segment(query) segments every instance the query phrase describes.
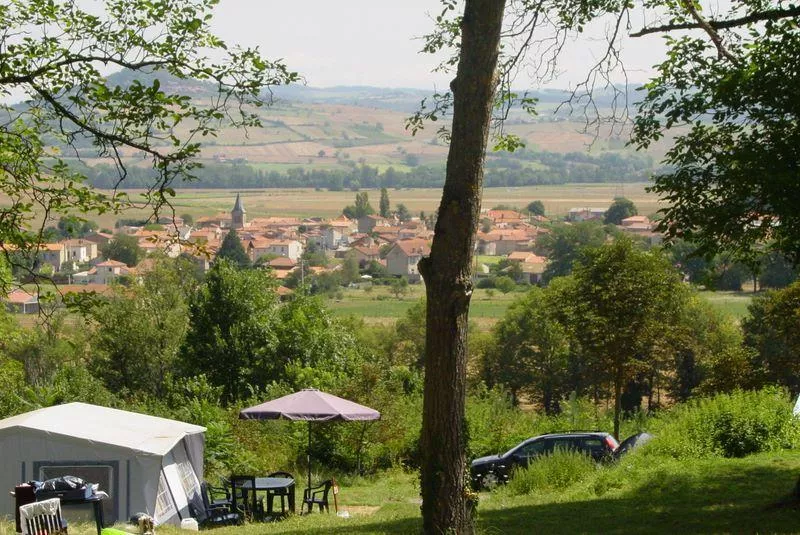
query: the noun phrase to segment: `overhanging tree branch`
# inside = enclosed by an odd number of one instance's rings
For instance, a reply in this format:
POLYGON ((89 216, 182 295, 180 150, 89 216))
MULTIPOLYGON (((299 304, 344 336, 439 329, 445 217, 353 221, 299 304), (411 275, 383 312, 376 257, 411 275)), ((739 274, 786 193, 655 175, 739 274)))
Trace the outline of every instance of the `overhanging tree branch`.
MULTIPOLYGON (((705 21, 709 27, 715 30, 719 30, 736 28, 759 22, 776 21, 800 16, 800 6, 786 9, 776 9, 757 12, 740 18, 721 20, 709 20, 705 21)), ((666 33, 678 30, 699 29, 703 29, 703 25, 699 22, 685 23, 673 23, 641 29, 628 35, 632 37, 639 37, 651 34, 662 33, 666 33)))

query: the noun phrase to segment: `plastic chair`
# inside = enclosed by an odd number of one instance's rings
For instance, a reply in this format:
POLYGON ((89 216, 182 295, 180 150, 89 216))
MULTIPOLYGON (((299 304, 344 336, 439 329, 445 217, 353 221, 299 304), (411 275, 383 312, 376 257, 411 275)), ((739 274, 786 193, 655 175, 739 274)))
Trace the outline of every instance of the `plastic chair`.
POLYGON ((199 525, 204 527, 209 526, 238 525, 242 523, 242 519, 239 514, 232 509, 232 505, 220 504, 214 504, 210 501, 210 497, 207 484, 201 482, 201 493, 204 510, 198 510, 193 503, 189 503, 190 514, 197 520, 199 525))
POLYGON ((61 507, 61 503, 59 498, 53 498, 20 506, 19 509, 22 535, 41 535, 45 534, 50 535, 56 534, 63 535, 67 535, 67 522, 62 518, 61 507))
MULTIPOLYGON (((275 498, 280 497, 281 503, 281 515, 286 515, 288 512, 286 506, 286 501, 289 497, 289 504, 293 503, 293 500, 289 496, 296 491, 293 483, 290 487, 275 489, 269 489, 267 492, 267 501, 266 505, 267 509, 267 515, 271 515, 274 510, 274 502, 275 498)), ((287 472, 278 471, 270 474, 266 477, 275 478, 288 478, 294 480, 294 476, 287 472)))
MULTIPOLYGON (((205 487, 204 493, 206 491, 208 498, 209 506, 225 506, 232 510, 231 489, 227 486, 214 486, 204 481, 201 485, 201 490, 204 485, 205 487)), ((223 480, 223 485, 227 484, 227 480, 223 480)))
POLYGON ((308 508, 307 513, 311 513, 314 505, 318 505, 320 512, 324 511, 329 512, 328 496, 330 491, 334 484, 333 480, 327 480, 317 486, 310 489, 305 489, 303 503, 308 508))

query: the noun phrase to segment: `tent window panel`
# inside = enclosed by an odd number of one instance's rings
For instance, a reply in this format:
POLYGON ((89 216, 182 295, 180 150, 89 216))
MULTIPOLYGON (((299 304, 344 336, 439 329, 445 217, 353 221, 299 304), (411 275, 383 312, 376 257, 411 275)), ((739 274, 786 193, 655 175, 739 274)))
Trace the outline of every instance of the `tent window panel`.
POLYGON ((116 467, 109 464, 58 464, 38 465, 38 477, 41 481, 68 475, 80 478, 89 483, 98 484, 98 489, 107 492, 111 498, 102 501, 103 515, 107 522, 116 522, 117 518, 116 508, 118 499, 115 495, 115 475, 116 467))
POLYGON ((198 483, 191 465, 188 461, 183 461, 177 464, 179 472, 182 486, 185 492, 190 498, 197 494, 198 483))
POLYGON ((193 468, 191 464, 187 459, 178 463, 177 464, 179 474, 182 487, 186 494, 189 503, 190 503, 194 506, 196 510, 202 510, 204 507, 201 494, 200 493, 200 485, 193 468))
POLYGON ((154 516, 156 523, 158 524, 162 523, 178 513, 177 512, 165 475, 162 470, 159 476, 159 483, 158 492, 156 500, 156 508, 154 516))

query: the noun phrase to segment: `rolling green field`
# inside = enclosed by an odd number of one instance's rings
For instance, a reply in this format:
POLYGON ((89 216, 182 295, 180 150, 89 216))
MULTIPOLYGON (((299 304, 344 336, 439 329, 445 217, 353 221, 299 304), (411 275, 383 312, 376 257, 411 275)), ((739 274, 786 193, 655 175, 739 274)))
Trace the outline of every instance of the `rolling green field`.
MULTIPOLYGON (((409 293, 399 299, 390 293, 388 287, 376 286, 368 291, 362 288, 354 288, 342 290, 341 299, 330 299, 326 301, 327 306, 337 315, 342 316, 353 315, 364 320, 367 324, 391 324, 399 318, 424 295, 424 286, 421 284, 409 285, 409 293)), ((517 291, 506 294, 496 290, 476 289, 471 300, 470 313, 470 320, 474 322, 482 329, 488 329, 503 317, 508 307, 526 291, 526 287, 520 286, 517 291)), ((718 310, 740 320, 748 314, 747 308, 754 294, 748 292, 721 292, 703 291, 698 294, 718 310)), ((488 259, 500 257, 481 257, 481 261, 488 259)))
MULTIPOLYGON (((369 324, 391 324, 405 314, 420 298, 424 297, 424 286, 419 284, 409 286, 409 293, 399 299, 390 293, 388 287, 375 286, 370 292, 363 289, 347 289, 342 292, 342 299, 329 299, 326 303, 335 315, 344 316, 353 315, 369 324)), ((512 302, 523 295, 520 291, 504 294, 498 291, 493 291, 491 296, 487 290, 476 289, 471 300, 470 313, 470 320, 474 322, 481 328, 488 328, 504 315, 505 311, 512 302)))
MULTIPOLYGON (((229 212, 233 205, 237 192, 242 195, 249 218, 272 216, 315 217, 333 218, 339 216, 344 207, 354 202, 355 191, 324 191, 311 188, 292 189, 229 190, 225 189, 179 189, 171 202, 177 215, 190 214, 195 218, 229 212)), ((616 196, 624 196, 632 200, 642 214, 653 214, 662 206, 656 196, 646 191, 647 183, 626 184, 574 184, 484 189, 483 207, 488 209, 500 205, 507 205, 523 208, 533 200, 541 200, 544 204, 549 217, 562 217, 573 207, 608 207, 616 196)), ((441 190, 436 188, 388 190, 392 206, 402 202, 414 216, 423 211, 430 213, 437 209, 441 198, 441 190)), ((113 214, 87 215, 105 228, 111 228, 118 218, 144 218, 150 215, 149 210, 131 208, 122 215, 113 214)), ((380 190, 364 189, 374 207, 378 205, 380 190)), ((138 200, 141 192, 137 190, 128 190, 131 200, 138 200)), ((0 206, 5 201, 0 197, 0 206)))
POLYGON ((704 291, 699 294, 720 311, 740 320, 748 315, 748 307, 753 298, 754 294, 751 292, 710 291, 704 291))

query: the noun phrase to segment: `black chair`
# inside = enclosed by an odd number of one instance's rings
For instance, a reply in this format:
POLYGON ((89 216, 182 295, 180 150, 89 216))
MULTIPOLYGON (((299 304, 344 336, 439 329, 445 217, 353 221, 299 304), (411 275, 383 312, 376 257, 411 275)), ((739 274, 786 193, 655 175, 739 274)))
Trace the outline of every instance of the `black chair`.
POLYGON ((223 486, 213 486, 205 482, 201 483, 201 489, 206 489, 202 491, 207 493, 209 505, 213 507, 218 506, 223 506, 232 511, 233 509, 231 495, 231 491, 226 480, 222 480, 223 486))
POLYGON ((327 480, 317 486, 310 489, 305 489, 304 494, 303 505, 307 507, 307 513, 311 513, 314 505, 318 505, 320 512, 324 511, 329 512, 328 496, 330 491, 334 484, 333 480, 327 480))
POLYGON ((191 502, 189 502, 189 508, 191 516, 196 519, 201 527, 225 526, 230 525, 239 525, 243 523, 242 517, 227 506, 221 505, 216 505, 210 504, 208 490, 204 482, 201 485, 201 493, 204 510, 200 510, 191 502))
MULTIPOLYGON (((287 508, 287 498, 290 505, 295 501, 290 497, 295 491, 295 485, 293 484, 288 487, 276 489, 268 489, 266 499, 266 512, 269 517, 274 513, 274 502, 275 498, 280 497, 281 503, 281 515, 286 515, 289 511, 287 508)), ((275 478, 288 478, 293 480, 294 476, 287 472, 278 471, 270 474, 266 477, 275 478)))
POLYGON ((231 500, 233 512, 240 513, 245 518, 249 520, 260 520, 264 517, 263 500, 258 498, 256 490, 255 477, 246 475, 232 475, 229 480, 231 485, 231 500))

